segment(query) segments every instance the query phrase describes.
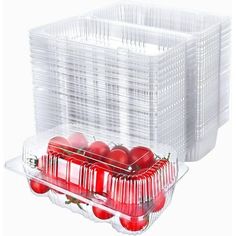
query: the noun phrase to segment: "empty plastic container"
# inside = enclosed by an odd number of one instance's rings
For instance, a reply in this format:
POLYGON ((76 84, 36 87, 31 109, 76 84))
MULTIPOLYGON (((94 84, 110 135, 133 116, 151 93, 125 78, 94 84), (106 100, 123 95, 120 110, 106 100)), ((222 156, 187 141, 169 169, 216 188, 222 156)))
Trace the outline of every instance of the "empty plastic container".
POLYGON ((187 125, 188 129, 195 128, 195 138, 192 143, 190 142, 188 148, 188 152, 186 156, 186 161, 195 161, 200 159, 208 153, 215 145, 218 127, 224 124, 229 118, 229 86, 230 64, 230 37, 231 25, 229 17, 222 17, 200 12, 172 8, 132 1, 130 2, 123 2, 106 7, 101 9, 95 10, 87 14, 96 18, 119 22, 130 23, 132 24, 172 30, 176 32, 183 32, 192 35, 195 40, 196 45, 195 52, 195 59, 187 64, 188 76, 187 86, 188 96, 187 101, 188 105, 187 114, 188 112, 187 125))
POLYGON ((123 23, 77 17, 35 29, 30 32, 35 104, 36 123, 38 130, 50 128, 61 123, 73 122, 90 124, 91 127, 100 127, 106 132, 114 131, 120 134, 128 135, 131 140, 139 140, 154 145, 160 142, 168 143, 176 149, 182 161, 185 157, 187 142, 194 135, 186 130, 186 96, 185 77, 186 71, 185 64, 190 55, 186 50, 190 48, 190 40, 188 35, 134 25, 124 25, 123 23))

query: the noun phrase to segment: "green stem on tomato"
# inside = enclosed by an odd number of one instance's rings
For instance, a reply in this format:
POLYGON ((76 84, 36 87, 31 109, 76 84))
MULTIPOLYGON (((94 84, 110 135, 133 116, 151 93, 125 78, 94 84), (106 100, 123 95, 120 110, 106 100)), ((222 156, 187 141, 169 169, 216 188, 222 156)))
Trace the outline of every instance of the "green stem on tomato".
POLYGON ((167 160, 171 159, 170 158, 171 153, 168 153, 167 160))
POLYGON ((77 205, 80 209, 84 211, 85 210, 81 207, 80 203, 77 203, 77 205))
POLYGON ((160 156, 154 153, 155 159, 162 159, 160 156))
POLYGON ((79 154, 85 155, 85 150, 81 149, 78 149, 77 152, 79 154))

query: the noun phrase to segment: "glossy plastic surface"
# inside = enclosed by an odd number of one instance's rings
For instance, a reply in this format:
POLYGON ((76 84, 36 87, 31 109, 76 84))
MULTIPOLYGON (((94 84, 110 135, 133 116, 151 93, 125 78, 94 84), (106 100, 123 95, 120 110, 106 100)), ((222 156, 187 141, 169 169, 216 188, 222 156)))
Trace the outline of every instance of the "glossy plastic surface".
POLYGON ((168 146, 160 143, 158 150, 152 150, 137 143, 137 147, 130 147, 126 145, 117 145, 121 140, 116 138, 114 134, 110 133, 110 136, 98 134, 96 136, 88 134, 88 130, 81 131, 77 125, 63 125, 28 139, 24 142, 22 156, 11 160, 6 163, 6 167, 27 177, 31 189, 35 194, 49 197, 52 202, 62 207, 66 207, 74 212, 82 214, 92 220, 111 223, 115 229, 124 233, 141 233, 153 223, 170 203, 175 185, 178 179, 182 177, 187 171, 187 167, 182 164, 177 162, 176 152, 168 146), (97 153, 105 148, 101 144, 101 140, 106 145, 107 151, 103 156, 97 153), (97 150, 92 148, 96 142, 100 142, 100 146, 97 150), (126 155, 128 159, 123 159, 126 155))
POLYGON ((185 76, 186 72, 185 65, 187 59, 186 54, 186 44, 191 41, 189 36, 180 33, 176 34, 168 31, 122 24, 122 23, 78 17, 33 29, 30 33, 35 105, 36 126, 38 131, 47 129, 62 123, 72 122, 81 124, 85 123, 94 128, 100 127, 105 132, 109 132, 111 128, 121 135, 125 135, 131 140, 135 138, 154 143, 164 142, 175 148, 181 160, 185 157, 187 142, 191 135, 186 129, 186 97, 185 76))
POLYGON ((167 7, 156 4, 144 3, 140 1, 121 1, 121 2, 104 8, 95 10, 86 15, 92 16, 98 19, 104 19, 110 21, 121 22, 136 25, 156 28, 159 29, 166 29, 187 34, 192 35, 195 40, 195 48, 189 51, 191 54, 187 62, 187 79, 186 83, 187 109, 187 117, 186 124, 190 134, 194 133, 188 141, 186 157, 185 161, 197 161, 206 155, 215 145, 218 127, 222 126, 229 118, 229 87, 230 65, 230 49, 231 23, 229 17, 223 17, 201 12, 185 9, 180 9, 167 7), (194 50, 196 56, 191 56, 194 50), (209 132, 209 122, 211 127, 211 132, 209 132))

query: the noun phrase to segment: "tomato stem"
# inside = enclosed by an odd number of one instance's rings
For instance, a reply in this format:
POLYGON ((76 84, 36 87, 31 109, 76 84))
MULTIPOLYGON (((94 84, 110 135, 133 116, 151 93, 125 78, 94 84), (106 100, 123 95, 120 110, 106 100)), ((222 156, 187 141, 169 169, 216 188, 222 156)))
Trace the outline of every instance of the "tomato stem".
POLYGON ((160 156, 154 153, 154 154, 157 160, 158 159, 162 159, 160 156))
POLYGON ((170 158, 171 153, 168 153, 167 160, 171 159, 170 158))
POLYGON ((27 158, 26 160, 26 164, 27 164, 32 168, 36 168, 38 166, 38 162, 39 162, 37 157, 35 156, 33 157, 27 158))
POLYGON ((86 152, 82 149, 79 149, 78 148, 77 153, 80 154, 84 155, 85 153, 86 152))
POLYGON ((124 146, 124 144, 116 144, 116 143, 112 141, 111 143, 116 147, 122 146, 123 148, 124 146))
POLYGON ((77 205, 80 209, 84 211, 85 210, 81 207, 80 203, 77 203, 77 205))

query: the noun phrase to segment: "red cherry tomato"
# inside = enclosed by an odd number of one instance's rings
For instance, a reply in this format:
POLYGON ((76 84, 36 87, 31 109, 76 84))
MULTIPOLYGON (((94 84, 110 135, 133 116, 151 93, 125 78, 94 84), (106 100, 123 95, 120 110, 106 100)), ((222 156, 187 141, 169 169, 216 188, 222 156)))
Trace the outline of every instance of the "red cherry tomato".
POLYGON ((122 202, 115 201, 109 198, 109 195, 108 197, 109 201, 109 206, 110 206, 117 211, 124 213, 122 214, 128 215, 135 218, 140 217, 141 217, 147 214, 149 210, 153 203, 151 202, 147 202, 139 204, 129 204, 122 202))
MULTIPOLYGON (((138 176, 136 175, 129 175, 121 173, 120 174, 115 173, 115 178, 112 179, 112 185, 116 186, 114 187, 113 191, 109 192, 108 196, 111 200, 115 206, 116 209, 120 208, 120 209, 127 204, 129 208, 131 204, 137 204, 138 200, 139 197, 137 193, 138 189, 137 188, 137 184, 138 176)), ((123 207, 126 209, 120 211, 124 212, 123 211, 127 209, 125 208, 127 207, 123 207)))
POLYGON ((108 153, 109 155, 110 150, 109 146, 105 143, 101 141, 96 141, 92 143, 88 148, 86 154, 89 157, 91 157, 98 160, 103 160, 103 157, 107 157, 108 153))
POLYGON ((100 194, 107 193, 110 188, 108 185, 108 178, 110 174, 111 176, 111 171, 112 171, 111 167, 102 163, 97 162, 92 165, 91 169, 93 173, 93 191, 96 193, 100 194))
POLYGON ((149 201, 151 198, 152 191, 151 178, 153 174, 148 168, 145 168, 141 169, 137 170, 139 171, 134 172, 132 176, 129 177, 127 183, 127 188, 129 185, 129 197, 130 203, 138 204, 149 201), (137 181, 139 186, 137 189, 137 181))
POLYGON ((37 180, 31 179, 30 182, 30 186, 33 191, 38 194, 43 194, 49 191, 49 187, 38 182, 37 180))
POLYGON ((70 143, 72 147, 80 149, 83 149, 88 147, 88 142, 86 138, 83 134, 79 132, 76 132, 72 134, 68 137, 68 140, 70 143))
POLYGON ((129 153, 129 149, 122 145, 118 145, 114 146, 111 150, 117 150, 115 149, 122 150, 125 152, 126 152, 127 156, 129 156, 130 152, 129 153))
POLYGON ((111 219, 109 218, 113 217, 113 214, 110 213, 106 211, 101 209, 102 208, 96 207, 93 206, 92 209, 93 212, 96 217, 103 220, 111 219))
POLYGON ((145 147, 139 146, 131 149, 130 154, 130 162, 131 164, 135 162, 135 164, 139 166, 141 168, 147 168, 153 165, 155 161, 154 155, 152 151, 149 148, 145 147))
POLYGON ((139 231, 147 227, 147 226, 149 222, 149 221, 148 217, 145 217, 141 219, 136 217, 131 217, 130 219, 122 218, 121 216, 120 221, 121 225, 126 229, 130 231, 139 231))
POLYGON ((125 168, 128 166, 126 166, 129 162, 129 158, 126 152, 121 149, 115 149, 111 150, 107 157, 108 158, 104 160, 108 161, 106 162, 114 166, 115 167, 125 168))
POLYGON ((50 153, 55 153, 59 154, 63 153, 63 154, 68 152, 69 151, 74 151, 72 150, 71 150, 70 146, 71 146, 67 139, 64 139, 66 138, 59 136, 55 136, 57 137, 54 137, 49 140, 47 152, 49 153, 52 152, 50 153))
MULTIPOLYGON (((154 181, 155 181, 152 177, 154 176, 155 172, 156 171, 152 168, 145 168, 134 172, 130 175, 128 175, 120 176, 116 182, 116 188, 111 192, 111 196, 108 196, 113 200, 122 204, 127 204, 127 205, 130 209, 135 208, 139 209, 138 204, 141 204, 146 203, 146 205, 148 205, 152 206, 152 199, 155 193, 155 186, 157 186, 154 181)), ((145 213, 147 206, 142 208, 140 212, 144 212, 145 213)), ((129 215, 131 215, 130 212, 129 215)))
POLYGON ((154 207, 152 211, 154 212, 158 212, 159 211, 165 206, 166 198, 164 193, 162 192, 160 192, 157 197, 153 200, 154 207))

